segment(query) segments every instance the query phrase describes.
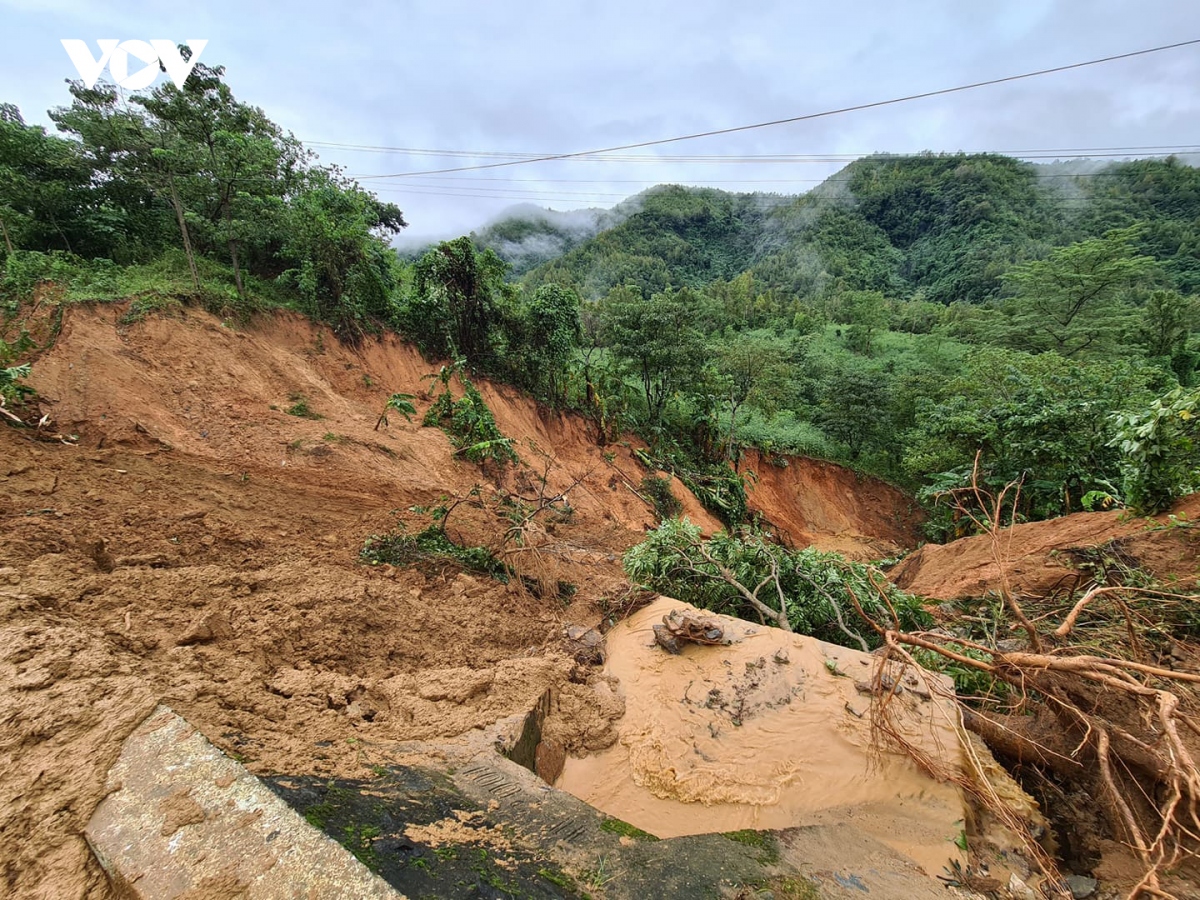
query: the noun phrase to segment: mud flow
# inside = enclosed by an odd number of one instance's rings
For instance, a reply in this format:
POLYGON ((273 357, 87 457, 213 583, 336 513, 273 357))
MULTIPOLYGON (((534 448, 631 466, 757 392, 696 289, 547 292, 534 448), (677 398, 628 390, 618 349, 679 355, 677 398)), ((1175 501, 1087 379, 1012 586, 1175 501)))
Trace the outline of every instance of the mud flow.
MULTIPOLYGON (((443 432, 397 416, 377 430, 379 412, 394 391, 423 397, 435 366, 394 337, 349 347, 299 317, 281 313, 244 327, 197 311, 125 324, 119 306, 69 308, 51 348, 36 358, 31 379, 46 413, 71 443, 41 442, 0 427, 0 831, 9 836, 0 852, 0 894, 17 897, 107 897, 111 888, 82 837, 124 739, 162 702, 253 773, 301 784, 367 780, 400 763, 446 767, 446 741, 496 759, 496 747, 515 741, 529 713, 552 698, 539 742, 547 772, 571 755, 569 782, 584 796, 583 773, 628 750, 620 724, 633 697, 631 724, 645 728, 645 701, 623 692, 639 663, 638 637, 610 657, 614 670, 605 671, 564 632, 597 624, 608 601, 628 589, 619 559, 656 519, 636 488, 646 471, 632 454, 636 441, 601 449, 588 422, 544 409, 513 390, 479 383, 497 422, 527 463, 497 476, 459 458, 443 432), (476 491, 568 493, 570 512, 529 529, 537 551, 515 555, 528 577, 504 583, 441 561, 402 567, 364 565, 359 553, 367 537, 430 524, 410 508, 435 506, 476 491)), ((911 543, 915 526, 904 497, 881 484, 870 487, 891 512, 867 517, 843 498, 847 473, 800 459, 787 468, 763 464, 754 503, 792 536, 866 558, 911 543), (799 492, 788 481, 804 477, 815 487, 799 492)), ((769 771, 731 781, 727 754, 710 775, 691 775, 687 808, 726 815, 709 830, 756 822, 735 797, 764 791, 769 771)), ((777 666, 759 636, 743 646, 795 680, 763 687, 774 703, 794 689, 816 697, 820 665, 777 666)), ((506 526, 490 512, 462 507, 451 524, 455 540, 488 546, 506 526)), ((790 791, 818 776, 777 760, 784 794, 761 808, 789 809, 790 791)), ((739 729, 720 706, 702 711, 725 731, 697 746, 716 754, 739 729)), ((710 532, 720 525, 682 485, 673 485, 688 515, 710 532)), ((668 755, 639 749, 647 774, 670 764, 668 755)), ((24 322, 36 337, 53 330, 42 309, 24 322)), ((746 710, 745 733, 772 719, 757 707, 746 710)), ((721 669, 702 676, 722 691, 735 691, 721 669)), ((783 738, 752 753, 792 752, 783 738)), ((647 823, 667 834, 685 833, 654 818, 647 823)), ((741 679, 746 660, 727 657, 741 679)), ((693 736, 697 720, 674 724, 693 736)))

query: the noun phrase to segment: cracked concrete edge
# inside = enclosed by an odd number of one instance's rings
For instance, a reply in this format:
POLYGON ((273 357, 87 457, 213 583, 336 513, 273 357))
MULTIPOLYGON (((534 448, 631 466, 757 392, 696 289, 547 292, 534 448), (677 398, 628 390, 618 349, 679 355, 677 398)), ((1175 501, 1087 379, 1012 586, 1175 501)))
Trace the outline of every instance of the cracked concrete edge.
POLYGON ((353 897, 369 900, 404 900, 404 896, 370 871, 345 848, 311 826, 245 768, 216 749, 196 728, 162 704, 127 737, 108 777, 109 793, 93 812, 84 836, 121 897, 149 900, 237 897, 249 900, 286 900, 353 897))

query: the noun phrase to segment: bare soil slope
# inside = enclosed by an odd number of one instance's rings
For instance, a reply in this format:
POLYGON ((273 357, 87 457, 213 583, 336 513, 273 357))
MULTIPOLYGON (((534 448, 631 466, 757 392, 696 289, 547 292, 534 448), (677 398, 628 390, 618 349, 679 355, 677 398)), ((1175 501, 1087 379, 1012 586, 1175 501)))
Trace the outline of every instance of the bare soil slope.
MULTIPOLYGON (((571 605, 447 567, 365 567, 357 559, 365 536, 392 528, 397 511, 490 484, 478 467, 455 459, 445 434, 392 416, 389 429, 372 430, 387 395, 397 391, 420 394, 431 366, 393 337, 349 349, 300 317, 279 314, 243 330, 196 311, 128 324, 112 306, 70 309, 54 347, 36 360, 32 382, 58 428, 79 435, 78 446, 33 442, 27 434, 0 427, 0 798, 0 895, 17 897, 107 897, 108 887, 80 836, 123 738, 161 700, 254 771, 361 777, 399 742, 452 737, 525 712, 552 688, 554 732, 571 752, 598 750, 613 743, 622 709, 603 684, 560 651, 563 624, 595 622, 599 598, 625 588, 619 557, 654 520, 634 490, 645 473, 624 445, 608 460, 583 420, 546 411, 510 389, 480 384, 498 422, 531 466, 527 481, 546 471, 550 490, 571 489, 572 519, 546 527, 544 553, 557 577, 578 586, 571 605), (285 413, 302 400, 320 420, 285 413)), ((897 536, 850 504, 838 519, 820 519, 781 483, 755 498, 773 522, 804 522, 792 536, 865 555, 897 536)), ((458 527, 468 540, 487 541, 502 527, 484 516, 464 514, 458 527)), ((687 513, 709 530, 720 527, 678 483, 687 513)), ((838 506, 839 488, 821 493, 818 507, 838 506)))
POLYGON ((1170 527, 1169 515, 1182 516, 1193 522, 1200 518, 1200 493, 1184 499, 1169 513, 1148 520, 1119 512, 1079 513, 1052 520, 1022 524, 1003 531, 997 541, 986 535, 964 538, 945 545, 926 545, 904 560, 888 574, 900 587, 923 596, 945 600, 979 596, 997 588, 1003 564, 1012 590, 1029 595, 1044 596, 1059 588, 1074 588, 1079 578, 1077 551, 1086 551, 1112 543, 1128 560, 1167 583, 1178 581, 1182 587, 1194 589, 1200 579, 1200 529, 1170 527))

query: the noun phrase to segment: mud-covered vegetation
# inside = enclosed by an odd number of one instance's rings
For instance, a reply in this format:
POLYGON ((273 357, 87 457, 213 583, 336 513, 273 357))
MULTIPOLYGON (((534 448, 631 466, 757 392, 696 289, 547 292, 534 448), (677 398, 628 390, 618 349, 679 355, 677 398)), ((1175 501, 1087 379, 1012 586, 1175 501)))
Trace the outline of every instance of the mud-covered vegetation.
POLYGON ((841 554, 822 552, 811 547, 798 550, 786 548, 755 531, 722 532, 703 540, 698 527, 675 518, 664 523, 625 555, 625 569, 634 581, 699 607, 726 614, 770 624, 835 643, 867 650, 880 645, 878 633, 852 609, 846 597, 851 590, 863 598, 870 616, 890 621, 898 630, 922 630, 933 623, 919 599, 892 587, 881 574, 859 563, 848 562, 841 554))

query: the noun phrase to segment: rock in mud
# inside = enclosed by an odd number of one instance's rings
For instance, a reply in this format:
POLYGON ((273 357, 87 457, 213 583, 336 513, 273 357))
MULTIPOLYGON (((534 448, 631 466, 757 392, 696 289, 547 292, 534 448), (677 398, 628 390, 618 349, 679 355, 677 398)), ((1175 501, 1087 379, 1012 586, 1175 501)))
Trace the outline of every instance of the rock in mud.
POLYGON ((676 655, 680 654, 681 650, 680 644, 675 635, 671 633, 665 625, 661 624, 654 624, 652 627, 654 637, 657 644, 669 653, 676 655))
POLYGON ((87 841, 122 898, 192 897, 237 897, 252 900, 283 900, 298 897, 353 897, 374 900, 403 900, 402 896, 366 868, 344 848, 316 830, 242 766, 220 753, 194 728, 165 706, 159 706, 125 741, 119 759, 109 772, 109 794, 97 807, 86 829, 87 841))
POLYGON ((587 628, 577 625, 569 625, 563 630, 566 644, 565 650, 579 665, 603 665, 605 657, 604 639, 600 632, 593 628, 587 628))

